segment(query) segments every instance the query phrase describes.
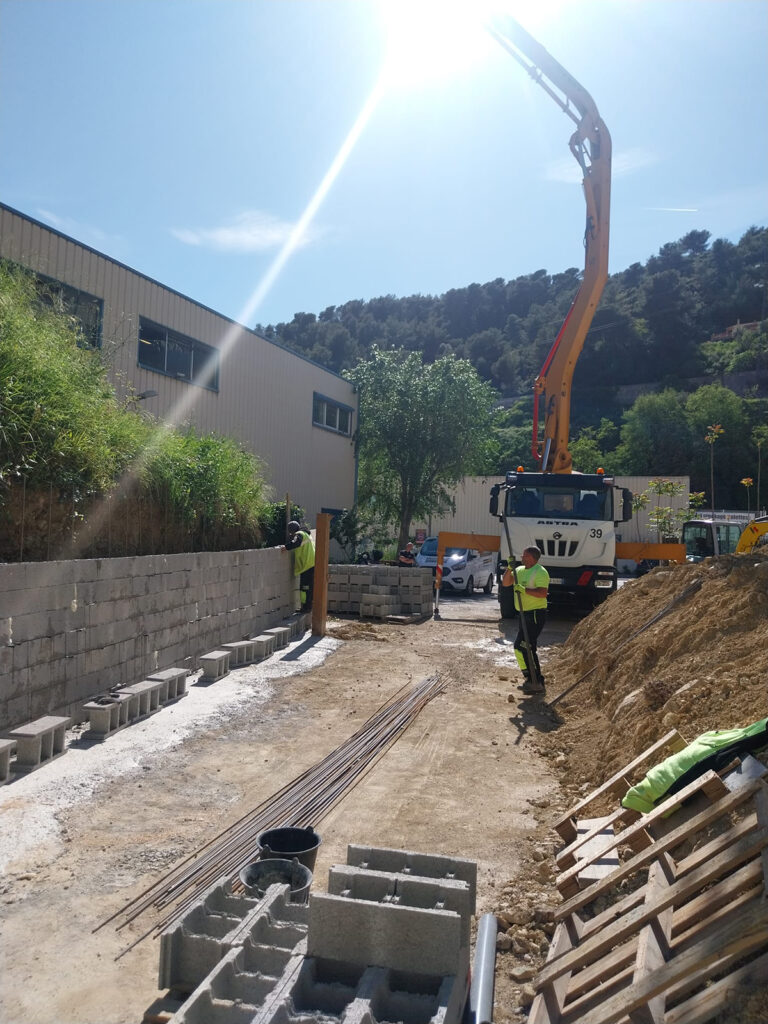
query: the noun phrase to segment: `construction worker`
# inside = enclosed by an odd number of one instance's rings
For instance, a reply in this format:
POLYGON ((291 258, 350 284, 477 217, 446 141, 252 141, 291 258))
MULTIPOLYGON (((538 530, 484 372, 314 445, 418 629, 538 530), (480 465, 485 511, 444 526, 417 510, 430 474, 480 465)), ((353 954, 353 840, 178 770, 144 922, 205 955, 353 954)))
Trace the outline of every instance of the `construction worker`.
POLYGON ((398 565, 401 567, 413 567, 416 563, 416 554, 413 542, 408 542, 403 550, 401 550, 398 555, 398 565))
POLYGON ((293 559, 294 575, 299 577, 302 606, 302 611, 308 611, 312 608, 314 580, 315 548, 309 529, 300 525, 297 521, 289 521, 288 528, 289 539, 281 550, 294 552, 293 559))
POLYGON ((513 586, 515 593, 515 605, 521 620, 514 646, 516 660, 524 676, 523 693, 544 693, 545 687, 537 653, 537 641, 546 621, 549 575, 545 567, 538 563, 542 553, 538 547, 532 546, 523 550, 521 558, 523 564, 514 570, 514 575, 508 566, 501 581, 503 586, 513 586), (531 670, 531 658, 535 669, 535 683, 531 670), (523 627, 523 618, 525 623, 525 631, 523 627))

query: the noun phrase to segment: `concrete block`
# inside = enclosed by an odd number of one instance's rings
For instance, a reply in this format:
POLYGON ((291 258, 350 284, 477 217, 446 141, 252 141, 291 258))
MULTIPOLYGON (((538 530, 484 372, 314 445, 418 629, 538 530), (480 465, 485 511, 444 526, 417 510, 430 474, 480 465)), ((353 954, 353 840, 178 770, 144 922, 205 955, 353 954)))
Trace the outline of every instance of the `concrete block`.
POLYGON ((391 904, 383 904, 351 899, 326 893, 315 893, 310 896, 310 913, 307 955, 365 966, 372 965, 397 970, 445 976, 458 974, 468 953, 466 946, 462 957, 462 922, 458 914, 443 910, 431 910, 391 904))
POLYGON ((9 738, 16 741, 16 759, 13 770, 18 774, 31 771, 65 752, 65 733, 72 721, 71 717, 45 716, 10 731, 9 738))
POLYGON ((199 657, 199 662, 203 672, 202 681, 207 682, 213 682, 227 675, 230 669, 230 656, 231 652, 227 650, 215 650, 199 657))
POLYGON ((184 695, 187 691, 187 685, 188 669, 180 667, 172 667, 155 672, 147 675, 148 681, 166 681, 168 689, 167 696, 167 700, 171 701, 184 695))
POLYGON ((83 704, 82 709, 89 721, 89 729, 86 734, 89 738, 103 739, 120 728, 125 722, 121 720, 121 711, 127 717, 127 711, 130 695, 123 694, 119 700, 109 694, 105 694, 83 704))
POLYGON ((469 884, 463 881, 442 879, 438 880, 405 874, 383 872, 344 865, 335 865, 329 871, 327 891, 332 894, 354 899, 401 905, 425 909, 447 910, 458 914, 462 921, 462 945, 469 945, 471 921, 475 908, 469 884))
POLYGON ((407 850, 373 847, 354 844, 349 844, 347 848, 347 865, 392 874, 421 877, 427 879, 464 882, 469 888, 473 914, 474 914, 477 883, 477 862, 467 859, 435 854, 426 854, 407 850))
POLYGON ((144 717, 157 711, 163 703, 160 698, 163 690, 167 697, 167 685, 161 681, 145 679, 138 683, 122 687, 119 692, 131 694, 139 700, 139 709, 138 718, 144 717))
POLYGON ((10 739, 0 739, 0 784, 7 782, 10 777, 10 759, 16 748, 16 742, 10 739))
POLYGON ((230 650, 231 654, 230 667, 236 667, 249 664, 256 660, 255 653, 256 649, 254 640, 242 640, 221 644, 221 650, 230 650))
POLYGON ((255 646, 256 657, 259 661, 269 656, 275 651, 275 637, 271 634, 263 633, 251 638, 255 646))
POLYGON ((281 626, 277 626, 264 630, 264 635, 271 635, 275 637, 275 646, 277 650, 287 646, 290 639, 290 631, 287 627, 281 626))

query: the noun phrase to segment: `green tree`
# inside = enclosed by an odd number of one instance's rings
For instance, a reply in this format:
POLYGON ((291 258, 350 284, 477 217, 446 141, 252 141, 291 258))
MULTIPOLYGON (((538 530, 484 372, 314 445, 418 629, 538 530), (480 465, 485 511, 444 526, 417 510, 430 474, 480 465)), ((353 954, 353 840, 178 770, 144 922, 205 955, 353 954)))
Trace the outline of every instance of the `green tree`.
POLYGON ((440 513, 450 507, 449 489, 465 475, 485 470, 494 448, 491 431, 494 390, 479 378, 469 361, 447 357, 425 366, 419 353, 406 353, 401 350, 383 351, 374 347, 370 360, 362 362, 346 374, 359 391, 360 415, 356 439, 360 462, 359 503, 374 507, 380 522, 398 524, 398 546, 406 544, 413 519, 440 513))
POLYGON ((688 474, 692 448, 692 440, 685 412, 683 396, 673 389, 666 389, 660 393, 640 396, 625 414, 621 434, 620 458, 626 473, 637 475, 663 473, 671 475, 688 474))
POLYGON ((711 506, 714 511, 715 505, 714 472, 714 446, 718 439, 725 431, 719 423, 708 425, 704 440, 709 445, 710 453, 710 494, 711 506))

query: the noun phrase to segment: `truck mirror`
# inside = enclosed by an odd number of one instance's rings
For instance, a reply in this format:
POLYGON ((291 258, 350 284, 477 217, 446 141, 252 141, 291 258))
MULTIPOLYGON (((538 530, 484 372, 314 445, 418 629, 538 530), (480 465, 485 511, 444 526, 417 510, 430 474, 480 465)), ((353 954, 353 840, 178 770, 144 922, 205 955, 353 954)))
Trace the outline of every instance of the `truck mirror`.
POLYGON ((627 522, 632 519, 633 511, 632 505, 633 503, 633 495, 631 490, 627 488, 622 488, 623 508, 623 514, 622 521, 627 522))
POLYGON ((495 483, 491 489, 489 511, 492 516, 498 516, 498 511, 499 495, 500 485, 495 483))

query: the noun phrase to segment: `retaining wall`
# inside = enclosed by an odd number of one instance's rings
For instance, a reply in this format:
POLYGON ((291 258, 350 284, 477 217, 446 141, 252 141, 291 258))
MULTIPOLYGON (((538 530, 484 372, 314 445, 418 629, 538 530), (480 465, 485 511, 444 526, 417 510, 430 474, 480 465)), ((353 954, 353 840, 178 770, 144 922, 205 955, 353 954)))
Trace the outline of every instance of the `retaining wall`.
POLYGON ((46 714, 66 714, 82 718, 81 702, 109 688, 134 683, 161 669, 179 665, 194 672, 198 657, 222 643, 252 636, 291 614, 298 606, 298 591, 288 555, 275 548, 228 552, 194 553, 64 561, 0 564, 0 733, 46 714))

